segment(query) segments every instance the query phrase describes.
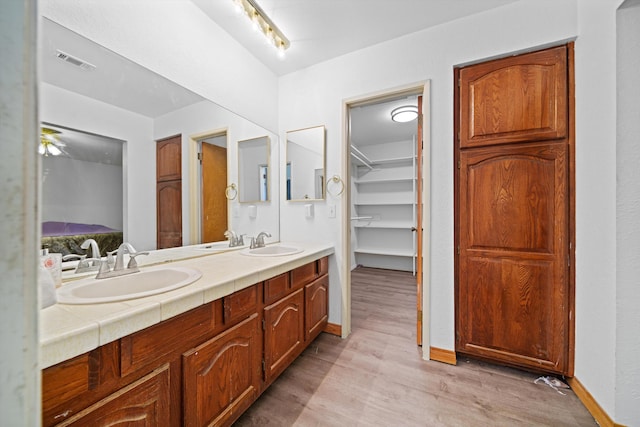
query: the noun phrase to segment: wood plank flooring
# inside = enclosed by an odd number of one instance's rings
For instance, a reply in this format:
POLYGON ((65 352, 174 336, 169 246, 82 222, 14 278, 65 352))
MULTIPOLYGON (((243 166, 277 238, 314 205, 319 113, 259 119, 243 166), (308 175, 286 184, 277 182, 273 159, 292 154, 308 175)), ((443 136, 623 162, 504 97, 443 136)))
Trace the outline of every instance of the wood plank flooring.
POLYGON ((358 268, 352 272, 352 334, 346 339, 322 333, 311 345, 254 404, 237 422, 236 426, 499 426, 597 426, 596 422, 570 389, 563 389, 561 394, 545 384, 533 384, 539 375, 468 359, 459 359, 457 366, 422 360, 421 349, 415 345, 415 281, 410 273, 368 268, 358 268))

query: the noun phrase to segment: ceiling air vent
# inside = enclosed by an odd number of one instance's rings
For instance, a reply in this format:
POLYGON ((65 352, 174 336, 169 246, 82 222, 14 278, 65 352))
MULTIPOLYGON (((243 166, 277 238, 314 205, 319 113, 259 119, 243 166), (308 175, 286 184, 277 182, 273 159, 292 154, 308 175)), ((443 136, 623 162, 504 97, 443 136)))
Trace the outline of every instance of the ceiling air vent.
POLYGON ((56 50, 56 57, 66 62, 81 68, 84 70, 89 71, 95 69, 95 65, 89 63, 85 61, 59 50, 56 50))

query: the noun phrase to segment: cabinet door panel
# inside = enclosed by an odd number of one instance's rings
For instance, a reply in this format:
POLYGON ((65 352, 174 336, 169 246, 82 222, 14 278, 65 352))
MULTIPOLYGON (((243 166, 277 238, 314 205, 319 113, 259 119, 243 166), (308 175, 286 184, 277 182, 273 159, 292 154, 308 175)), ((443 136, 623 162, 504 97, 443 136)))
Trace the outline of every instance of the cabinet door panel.
POLYGON ((264 335, 265 370, 265 380, 269 382, 282 372, 302 351, 304 343, 304 298, 303 289, 299 289, 280 301, 265 308, 264 313, 265 328, 264 335))
POLYGON ((521 141, 533 141, 564 138, 567 133, 567 52, 565 46, 519 56, 501 59, 460 69, 460 148, 511 143, 521 141))
POLYGON ((327 323, 328 317, 328 276, 325 275, 314 282, 305 286, 305 340, 309 341, 315 338, 323 330, 327 323))
POLYGON ((157 142, 157 151, 156 156, 157 166, 156 164, 157 181, 176 180, 181 180, 181 136, 179 135, 174 137, 163 140, 157 142))
POLYGON ((170 421, 169 394, 169 365, 164 366, 117 392, 100 401, 60 424, 59 426, 155 426, 161 427, 169 425, 170 421))
POLYGON ((461 152, 460 225, 460 254, 457 350, 522 366, 562 373, 566 370, 569 316, 569 296, 567 284, 567 265, 568 243, 566 239, 568 225, 566 145, 555 143, 535 145, 492 147, 461 152))
POLYGON ((236 419, 257 397, 260 384, 260 353, 258 323, 258 315, 255 314, 242 322, 183 355, 183 382, 184 422, 185 426, 228 425, 236 419))
POLYGON ((157 187, 157 241, 158 249, 177 247, 182 246, 182 184, 179 179, 178 181, 168 181, 158 182, 157 187))

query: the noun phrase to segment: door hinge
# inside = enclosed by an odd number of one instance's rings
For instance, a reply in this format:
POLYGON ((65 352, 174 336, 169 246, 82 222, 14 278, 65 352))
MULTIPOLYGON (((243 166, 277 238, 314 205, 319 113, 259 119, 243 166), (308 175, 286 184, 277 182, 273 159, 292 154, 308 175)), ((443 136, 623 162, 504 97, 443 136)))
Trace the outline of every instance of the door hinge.
POLYGON ((457 168, 460 169, 461 167, 461 162, 459 159, 457 162, 457 168))
POLYGON ((203 160, 203 154, 202 152, 198 152, 197 155, 197 159, 201 164, 203 160))
POLYGON ((417 313, 417 319, 420 323, 422 321, 423 317, 423 312, 422 310, 418 310, 417 313))
POLYGON ((457 255, 461 254, 460 253, 460 246, 457 246, 456 252, 457 250, 457 255))
POLYGON ((265 330, 266 330, 266 324, 265 319, 262 319, 262 329, 265 330))
POLYGON ((266 372, 266 363, 264 359, 262 361, 262 371, 265 372, 266 372))
POLYGON ((567 262, 569 268, 571 265, 571 259, 570 255, 567 255, 567 262))

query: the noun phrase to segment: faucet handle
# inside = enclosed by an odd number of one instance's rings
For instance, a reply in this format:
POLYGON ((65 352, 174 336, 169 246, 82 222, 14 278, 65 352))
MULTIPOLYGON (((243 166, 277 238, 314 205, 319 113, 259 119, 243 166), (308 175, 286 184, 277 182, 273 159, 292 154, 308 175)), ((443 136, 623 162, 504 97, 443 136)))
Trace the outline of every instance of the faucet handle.
POLYGON ((111 266, 115 265, 115 260, 114 256, 117 252, 117 248, 116 250, 106 252, 107 256, 106 258, 109 266, 111 266))
POLYGON ((127 266, 128 269, 135 269, 138 267, 137 262, 135 258, 140 255, 149 255, 149 251, 143 251, 145 252, 141 252, 131 253, 129 254, 130 258, 129 262, 127 266))

